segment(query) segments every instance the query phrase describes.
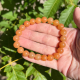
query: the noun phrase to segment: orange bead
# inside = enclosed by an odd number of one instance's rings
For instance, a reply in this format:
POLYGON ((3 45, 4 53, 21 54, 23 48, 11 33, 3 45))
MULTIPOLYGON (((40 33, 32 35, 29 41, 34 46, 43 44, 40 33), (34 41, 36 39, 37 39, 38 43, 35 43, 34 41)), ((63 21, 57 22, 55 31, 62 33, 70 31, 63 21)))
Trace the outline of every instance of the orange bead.
POLYGON ((27 57, 29 55, 29 51, 25 50, 25 52, 24 50, 22 56, 27 57))
POLYGON ((40 60, 41 59, 41 55, 40 54, 36 54, 35 57, 36 60, 40 60))
POLYGON ((20 45, 20 43, 18 42, 14 42, 13 46, 16 48, 18 48, 20 45))
POLYGON ((57 51, 57 53, 63 53, 64 49, 63 51, 63 48, 58 48, 57 51))
POLYGON ((68 32, 64 29, 63 28, 60 32, 61 35, 66 35, 67 33, 68 32))
POLYGON ((60 30, 64 28, 64 25, 62 24, 58 24, 57 28, 60 30))
POLYGON ((41 58, 41 60, 46 61, 47 59, 47 55, 42 55, 41 58))
POLYGON ((39 18, 36 18, 36 22, 37 24, 41 23, 41 18, 37 17, 39 18))
POLYGON ((42 17, 41 21, 44 23, 48 22, 47 21, 47 18, 46 17, 42 17))
POLYGON ((56 26, 60 23, 59 22, 58 20, 54 20, 53 23, 54 26, 56 26))
POLYGON ((22 31, 25 30, 25 26, 24 25, 20 25, 19 29, 22 31))
POLYGON ((30 52, 29 57, 29 58, 33 59, 35 57, 35 53, 34 52, 30 52))
POLYGON ((60 58, 60 54, 58 53, 54 53, 53 55, 55 59, 59 59, 60 58))
POLYGON ((64 48, 66 46, 65 42, 60 42, 59 45, 60 48, 64 48))
POLYGON ((66 36, 61 36, 60 39, 62 41, 66 41, 67 37, 66 39, 66 36))
POLYGON ((15 35, 13 38, 14 41, 18 41, 19 40, 19 36, 15 35))
POLYGON ((29 21, 25 21, 24 23, 25 27, 27 27, 31 24, 30 23, 29 21))
POLYGON ((20 36, 22 33, 22 31, 21 30, 17 30, 16 33, 16 35, 20 36))
POLYGON ((52 61, 54 59, 53 55, 48 55, 47 59, 50 61, 52 61))
POLYGON ((48 18, 48 22, 49 24, 53 23, 53 18, 48 18))
POLYGON ((23 53, 24 49, 23 47, 19 47, 17 50, 18 53, 23 53))
POLYGON ((31 23, 32 25, 35 24, 35 19, 31 19, 30 21, 30 25, 31 23))

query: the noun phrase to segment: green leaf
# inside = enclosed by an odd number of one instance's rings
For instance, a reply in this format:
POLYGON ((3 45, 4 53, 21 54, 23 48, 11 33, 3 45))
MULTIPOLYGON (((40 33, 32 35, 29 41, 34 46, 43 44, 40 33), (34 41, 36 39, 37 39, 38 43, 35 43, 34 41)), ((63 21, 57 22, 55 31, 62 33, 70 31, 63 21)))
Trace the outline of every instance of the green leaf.
POLYGON ((4 0, 1 0, 1 4, 4 4, 4 0))
POLYGON ((26 20, 29 21, 30 21, 31 18, 26 12, 25 17, 26 15, 26 20))
POLYGON ((21 19, 20 21, 19 19, 19 24, 17 25, 18 27, 23 24, 26 20, 27 19, 21 19))
POLYGON ((26 77, 27 77, 34 73, 35 72, 35 68, 32 66, 30 66, 26 71, 26 77))
MULTIPOLYGON (((71 0, 74 5, 76 5, 79 0, 71 0)), ((69 4, 71 4, 70 0, 64 0, 69 4)))
POLYGON ((9 65, 5 67, 4 72, 10 72, 12 69, 13 68, 9 65))
POLYGON ((13 28, 15 32, 16 32, 16 31, 18 28, 16 24, 13 28))
POLYGON ((26 19, 23 19, 19 20, 19 23, 22 24, 26 21, 26 19))
POLYGON ((4 32, 5 32, 6 28, 2 28, 1 31, 4 32))
POLYGON ((73 20, 71 23, 73 28, 79 28, 77 26, 74 22, 73 20))
POLYGON ((5 63, 7 62, 2 62, 3 65, 7 64, 5 63))
POLYGON ((24 65, 29 66, 31 64, 28 62, 24 62, 23 66, 24 65))
POLYGON ((11 73, 12 72, 7 72, 6 75, 8 77, 10 77, 11 73))
POLYGON ((43 9, 40 7, 38 7, 39 11, 43 12, 43 9))
POLYGON ((63 80, 66 80, 66 76, 65 76, 61 73, 60 72, 61 76, 62 74, 63 80))
POLYGON ((73 3, 76 5, 77 4, 79 0, 72 0, 72 4, 73 3))
POLYGON ((12 21, 16 19, 18 14, 16 13, 14 13, 10 20, 12 21))
POLYGON ((26 80, 25 74, 21 71, 14 71, 13 69, 13 71, 7 80, 26 80))
POLYGON ((6 28, 10 27, 10 26, 8 21, 1 21, 0 23, 0 27, 5 27, 6 28))
POLYGON ((16 65, 12 67, 16 70, 23 70, 24 68, 22 65, 18 64, 16 64, 16 65))
POLYGON ((18 80, 15 73, 13 71, 10 76, 9 76, 7 80, 18 80))
POLYGON ((64 24, 65 28, 66 27, 70 24, 73 19, 73 13, 75 9, 75 6, 71 5, 69 5, 68 4, 67 9, 64 10, 64 12, 63 10, 59 19, 60 23, 64 24))
POLYGON ((5 52, 1 50, 1 47, 0 49, 0 53, 5 54, 7 54, 5 52))
POLYGON ((3 46, 2 48, 3 48, 8 51, 16 53, 16 51, 7 47, 3 46))
POLYGON ((2 15, 2 17, 10 20, 11 21, 15 20, 17 18, 17 14, 15 12, 14 15, 12 11, 11 11, 7 13, 2 15))
POLYGON ((61 4, 63 0, 49 0, 45 2, 43 6, 44 6, 43 12, 44 16, 48 18, 53 16, 59 8, 59 7, 61 4))
POLYGON ((36 70, 33 75, 36 77, 32 80, 47 80, 45 76, 36 70))
POLYGON ((7 61, 11 58, 7 56, 3 56, 5 57, 2 57, 2 60, 6 62, 7 61))

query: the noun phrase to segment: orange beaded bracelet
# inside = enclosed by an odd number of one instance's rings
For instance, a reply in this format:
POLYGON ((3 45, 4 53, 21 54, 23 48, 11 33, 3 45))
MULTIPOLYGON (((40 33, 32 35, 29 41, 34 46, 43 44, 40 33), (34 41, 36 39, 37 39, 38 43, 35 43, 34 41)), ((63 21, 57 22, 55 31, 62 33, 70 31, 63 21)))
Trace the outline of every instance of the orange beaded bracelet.
POLYGON ((21 52, 23 56, 28 57, 32 59, 33 59, 33 58, 37 60, 41 60, 46 61, 47 60, 52 61, 54 59, 59 59, 60 58, 60 54, 62 54, 64 50, 62 49, 66 46, 65 42, 66 40, 66 36, 65 36, 67 32, 64 28, 63 30, 64 26, 63 24, 59 24, 59 21, 58 20, 54 20, 53 22, 53 18, 49 18, 47 19, 46 17, 42 17, 42 19, 38 17, 38 19, 37 17, 35 21, 35 19, 31 19, 29 23, 29 21, 25 21, 24 24, 25 25, 20 25, 19 30, 16 31, 16 34, 13 38, 14 42, 15 41, 13 45, 15 48, 19 48, 17 50, 17 52, 21 54, 21 52), (30 52, 26 50, 25 51, 23 47, 20 47, 20 43, 18 42, 19 38, 19 37, 22 33, 23 29, 24 31, 26 26, 27 27, 36 23, 38 24, 42 22, 44 23, 48 22, 46 23, 51 24, 53 23, 53 25, 57 27, 58 30, 60 30, 60 36, 61 34, 60 39, 59 48, 55 51, 57 52, 51 55, 45 55, 35 54, 34 52, 30 52))

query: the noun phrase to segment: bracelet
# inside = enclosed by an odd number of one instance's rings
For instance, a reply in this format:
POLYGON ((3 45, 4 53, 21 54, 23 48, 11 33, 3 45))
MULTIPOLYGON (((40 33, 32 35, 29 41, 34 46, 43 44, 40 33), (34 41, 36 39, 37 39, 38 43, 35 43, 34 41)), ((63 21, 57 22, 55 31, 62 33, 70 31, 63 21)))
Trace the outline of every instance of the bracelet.
POLYGON ((64 25, 63 24, 59 24, 59 21, 57 20, 53 20, 53 18, 49 18, 47 19, 46 17, 42 17, 42 19, 38 17, 39 18, 34 19, 30 19, 30 23, 29 21, 25 21, 24 24, 25 25, 20 25, 19 30, 16 31, 16 34, 13 38, 14 42, 15 41, 13 45, 15 48, 19 48, 17 50, 17 52, 21 54, 21 52, 23 56, 28 57, 32 59, 35 58, 33 59, 45 61, 47 60, 52 61, 53 59, 57 59, 57 61, 60 57, 60 53, 61 54, 65 51, 62 49, 66 46, 65 42, 66 40, 66 36, 64 36, 68 33, 67 32, 64 28, 64 25), (56 26, 59 31, 60 29, 60 37, 59 48, 57 48, 56 53, 54 53, 51 55, 45 55, 35 54, 34 52, 30 52, 26 50, 24 50, 24 48, 20 46, 20 45, 19 41, 18 43, 19 37, 22 33, 23 29, 24 31, 26 26, 27 27, 36 23, 37 24, 41 23, 41 22, 45 23, 48 22, 46 23, 56 26), (52 23, 53 23, 54 24, 52 24, 52 23))

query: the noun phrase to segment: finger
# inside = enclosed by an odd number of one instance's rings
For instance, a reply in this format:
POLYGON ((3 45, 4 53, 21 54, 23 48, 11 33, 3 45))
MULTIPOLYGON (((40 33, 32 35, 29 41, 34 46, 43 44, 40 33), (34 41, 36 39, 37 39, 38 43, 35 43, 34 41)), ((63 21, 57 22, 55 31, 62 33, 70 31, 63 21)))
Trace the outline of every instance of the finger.
POLYGON ((50 24, 45 23, 42 23, 38 24, 30 25, 30 26, 26 28, 28 29, 40 32, 49 34, 55 36, 57 36, 58 38, 59 34, 59 30, 54 26, 50 24))
POLYGON ((25 59, 31 62, 39 64, 43 66, 49 67, 57 70, 57 60, 53 59, 55 60, 50 61, 46 60, 48 61, 43 61, 39 60, 31 59, 27 57, 22 57, 25 59))
POLYGON ((77 25, 80 30, 80 8, 78 7, 77 7, 74 12, 74 15, 73 16, 75 24, 77 25))
POLYGON ((35 32, 31 30, 27 29, 25 29, 22 33, 22 35, 21 36, 28 39, 41 43, 42 43, 49 46, 56 47, 58 46, 59 40, 57 37, 53 36, 43 33, 35 32))
POLYGON ((52 54, 56 52, 55 48, 53 47, 47 46, 43 44, 37 43, 35 42, 22 37, 21 36, 19 40, 20 46, 21 46, 28 49, 38 52, 42 54, 52 54))

